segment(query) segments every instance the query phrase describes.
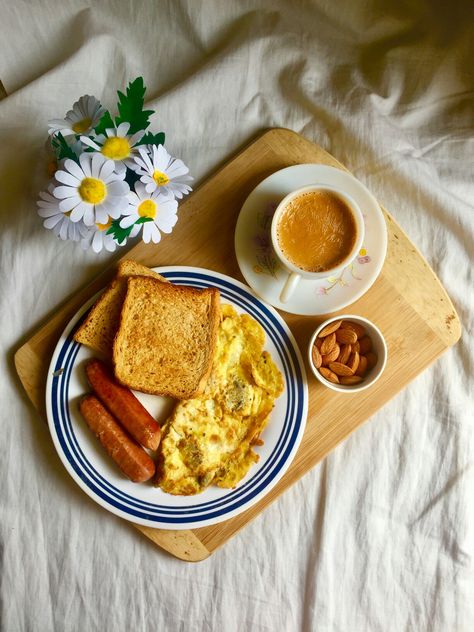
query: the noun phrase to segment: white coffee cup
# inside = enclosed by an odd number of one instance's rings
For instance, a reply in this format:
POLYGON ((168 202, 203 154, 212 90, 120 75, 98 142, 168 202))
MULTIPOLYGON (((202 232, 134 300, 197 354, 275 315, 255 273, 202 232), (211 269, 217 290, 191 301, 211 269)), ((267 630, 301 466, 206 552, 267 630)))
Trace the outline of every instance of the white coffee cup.
POLYGON ((288 276, 280 294, 280 303, 287 303, 301 279, 302 278, 315 281, 327 278, 338 274, 355 259, 363 243, 365 230, 363 218, 360 208, 353 198, 342 190, 336 187, 325 185, 310 185, 298 189, 285 196, 276 208, 271 225, 271 235, 272 245, 276 255, 288 272, 288 276), (357 232, 353 247, 346 257, 336 267, 320 272, 311 272, 298 267, 287 259, 280 247, 277 236, 277 227, 283 211, 290 202, 302 194, 320 191, 336 194, 350 209, 354 218, 357 232))

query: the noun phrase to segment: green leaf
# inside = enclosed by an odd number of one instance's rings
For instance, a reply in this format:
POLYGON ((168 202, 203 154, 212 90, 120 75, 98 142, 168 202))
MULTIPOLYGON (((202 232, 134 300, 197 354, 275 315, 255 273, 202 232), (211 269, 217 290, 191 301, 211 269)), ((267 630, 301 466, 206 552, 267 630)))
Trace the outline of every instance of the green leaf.
POLYGON ((97 135, 101 134, 105 134, 106 129, 110 129, 115 127, 114 122, 108 110, 102 116, 98 124, 94 130, 97 135))
POLYGON ((67 158, 74 160, 75 162, 79 162, 78 158, 63 136, 59 131, 52 139, 51 143, 53 148, 56 153, 57 159, 60 160, 67 158))
POLYGON ((121 244, 129 237, 133 227, 133 225, 127 228, 120 227, 121 218, 112 221, 111 227, 107 230, 106 234, 111 234, 118 243, 121 244))
POLYGON ((115 120, 117 126, 124 121, 130 124, 129 134, 133 134, 138 131, 146 129, 149 125, 149 116, 155 112, 152 110, 143 110, 144 101, 144 97, 146 89, 142 77, 138 77, 134 81, 130 82, 126 90, 126 95, 118 90, 119 101, 118 106, 119 115, 115 120))
POLYGON ((147 144, 156 145, 164 145, 165 139, 165 133, 161 132, 154 134, 151 132, 147 132, 137 144, 136 142, 136 146, 147 144))

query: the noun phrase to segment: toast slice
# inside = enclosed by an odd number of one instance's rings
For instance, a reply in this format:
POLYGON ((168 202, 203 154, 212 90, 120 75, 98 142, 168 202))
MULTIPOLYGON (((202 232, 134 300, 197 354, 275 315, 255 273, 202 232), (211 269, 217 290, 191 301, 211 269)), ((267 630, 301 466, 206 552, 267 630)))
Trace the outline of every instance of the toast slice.
POLYGON ((211 288, 200 290, 194 288, 164 283, 155 278, 135 277, 127 278, 127 290, 120 318, 120 325, 113 345, 113 359, 115 374, 118 381, 127 387, 146 393, 169 396, 180 399, 194 397, 203 391, 211 371, 220 318, 219 291, 211 288))
POLYGON ((74 334, 74 340, 85 345, 102 354, 108 359, 112 359, 112 350, 114 338, 120 322, 120 314, 127 289, 127 278, 134 275, 139 276, 148 276, 167 282, 163 277, 146 267, 132 260, 124 260, 119 263, 117 273, 115 277, 96 302, 83 322, 74 334))

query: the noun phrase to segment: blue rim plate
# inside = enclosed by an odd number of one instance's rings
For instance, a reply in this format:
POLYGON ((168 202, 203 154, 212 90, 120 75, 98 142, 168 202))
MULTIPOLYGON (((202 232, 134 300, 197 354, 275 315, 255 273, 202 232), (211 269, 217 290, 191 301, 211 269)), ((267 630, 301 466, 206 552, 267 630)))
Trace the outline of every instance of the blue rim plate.
MULTIPOLYGON (((89 301, 68 324, 56 346, 49 369, 46 391, 46 403, 49 428, 57 451, 64 465, 77 484, 93 499, 109 511, 129 521, 146 526, 170 529, 186 529, 211 525, 228 519, 248 509, 272 489, 287 470, 296 453, 304 431, 308 407, 308 395, 305 368, 297 345, 287 325, 275 310, 260 300, 248 287, 232 278, 209 270, 181 266, 159 267, 154 269, 174 283, 201 288, 214 286, 220 290, 221 302, 231 304, 240 312, 247 312, 262 325, 266 334, 266 347, 284 376, 285 390, 276 403, 268 425, 262 434, 264 445, 257 448, 260 459, 235 489, 222 489, 212 486, 197 496, 173 496, 165 493, 149 484, 135 484, 126 479, 105 453, 99 443, 86 426, 78 411, 78 399, 89 390, 84 373, 84 362, 93 356, 93 352, 73 340, 72 335, 94 300, 89 301)), ((139 400, 162 422, 170 411, 171 400, 137 393, 139 400)))

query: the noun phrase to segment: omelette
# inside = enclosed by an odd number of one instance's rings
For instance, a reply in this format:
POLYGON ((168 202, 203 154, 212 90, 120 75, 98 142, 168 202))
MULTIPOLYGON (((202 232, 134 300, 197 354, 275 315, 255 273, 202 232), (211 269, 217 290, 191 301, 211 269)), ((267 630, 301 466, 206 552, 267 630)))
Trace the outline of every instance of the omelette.
POLYGON ((234 488, 259 458, 252 447, 263 443, 259 438, 268 421, 276 398, 283 392, 283 378, 268 352, 263 350, 266 336, 261 326, 247 314, 239 315, 231 305, 221 305, 221 319, 211 374, 203 394, 198 397, 178 402, 172 414, 163 426, 155 484, 168 493, 178 495, 192 495, 200 493, 211 484, 224 488, 234 488))

